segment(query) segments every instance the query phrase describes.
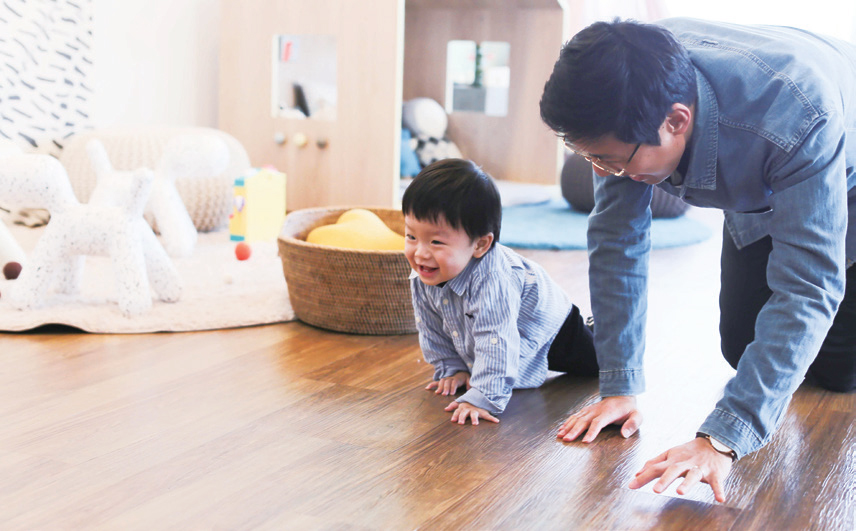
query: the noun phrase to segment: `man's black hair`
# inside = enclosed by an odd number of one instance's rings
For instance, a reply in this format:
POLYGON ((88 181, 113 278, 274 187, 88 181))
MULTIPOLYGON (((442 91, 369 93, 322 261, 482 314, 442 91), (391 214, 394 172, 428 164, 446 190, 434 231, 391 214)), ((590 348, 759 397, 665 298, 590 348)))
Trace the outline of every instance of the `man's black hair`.
POLYGON ((593 141, 611 133, 621 142, 660 145, 658 130, 676 102, 690 106, 695 102, 697 90, 695 71, 687 52, 670 31, 660 26, 616 19, 612 22, 597 22, 583 29, 564 45, 544 90, 540 103, 541 119, 555 132, 572 141, 593 141))
POLYGON ((454 229, 463 229, 472 241, 490 233, 494 236, 492 246, 499 240, 502 212, 499 192, 492 178, 472 161, 459 159, 444 159, 428 165, 414 178, 405 191, 402 201, 402 212, 421 221, 436 223, 442 218, 454 229))

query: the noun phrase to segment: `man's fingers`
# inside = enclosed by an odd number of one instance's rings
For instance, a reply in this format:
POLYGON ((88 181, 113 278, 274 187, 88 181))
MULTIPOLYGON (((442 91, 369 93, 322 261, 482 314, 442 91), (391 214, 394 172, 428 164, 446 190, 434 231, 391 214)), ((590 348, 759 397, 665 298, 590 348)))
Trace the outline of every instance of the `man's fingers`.
POLYGON ((645 467, 652 466, 661 463, 665 462, 668 458, 668 451, 665 451, 645 463, 645 467))
POLYGON ((568 417, 565 421, 560 427, 557 433, 560 438, 564 436, 573 426, 577 419, 577 413, 568 417))
POLYGON ((642 422, 642 414, 637 410, 633 411, 624 423, 621 429, 621 435, 626 438, 630 437, 632 435, 637 432, 642 422))
POLYGON ((709 483, 714 493, 715 500, 723 504, 726 500, 723 487, 718 475, 711 473, 709 478, 706 479, 706 482, 709 483))
POLYGON ((657 493, 661 493, 669 487, 675 480, 686 472, 689 467, 684 464, 674 464, 676 465, 669 466, 662 474, 657 482, 653 485, 653 491, 657 493))
POLYGON ((569 428, 562 437, 563 441, 569 442, 574 440, 581 435, 584 430, 588 427, 588 423, 585 420, 576 418, 569 428))
POLYGON ((653 480, 659 478, 663 473, 666 468, 666 463, 655 463, 653 460, 646 463, 640 471, 636 473, 635 477, 631 481, 628 488, 635 489, 644 486, 653 480))
POLYGON ((684 481, 677 487, 676 492, 681 495, 685 495, 687 493, 704 478, 704 474, 700 467, 696 466, 691 466, 686 472, 684 481))
POLYGON ((605 420, 602 416, 598 416, 593 419, 590 423, 582 442, 587 443, 593 441, 605 426, 609 424, 609 421, 605 420))

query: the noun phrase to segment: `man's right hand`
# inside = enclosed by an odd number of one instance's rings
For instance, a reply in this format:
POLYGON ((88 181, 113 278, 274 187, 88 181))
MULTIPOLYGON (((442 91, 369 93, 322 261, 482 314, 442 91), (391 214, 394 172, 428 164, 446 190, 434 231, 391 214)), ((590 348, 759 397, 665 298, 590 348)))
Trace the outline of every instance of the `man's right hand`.
POLYGON ((570 416, 559 429, 557 437, 567 442, 577 439, 581 434, 585 433, 582 442, 587 443, 592 442, 604 427, 611 424, 622 424, 621 433, 623 437, 628 438, 637 431, 642 422, 642 415, 637 408, 635 396, 612 396, 603 398, 600 402, 587 406, 570 416))

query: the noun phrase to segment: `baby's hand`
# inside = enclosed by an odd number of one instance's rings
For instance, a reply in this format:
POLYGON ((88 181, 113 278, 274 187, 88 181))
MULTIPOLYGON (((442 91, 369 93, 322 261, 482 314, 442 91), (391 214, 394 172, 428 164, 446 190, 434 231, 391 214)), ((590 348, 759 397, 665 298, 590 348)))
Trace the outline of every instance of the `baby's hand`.
POLYGON ((466 402, 452 402, 444 409, 447 411, 454 411, 451 418, 451 422, 456 422, 462 425, 465 424, 468 417, 470 418, 473 425, 478 425, 479 417, 499 424, 499 419, 492 415, 487 411, 466 402))
POLYGON ((459 387, 466 385, 467 390, 470 388, 469 381, 469 373, 462 371, 460 371, 449 377, 443 378, 438 381, 434 381, 428 384, 425 390, 435 390, 435 394, 441 394, 445 396, 454 395, 459 387))

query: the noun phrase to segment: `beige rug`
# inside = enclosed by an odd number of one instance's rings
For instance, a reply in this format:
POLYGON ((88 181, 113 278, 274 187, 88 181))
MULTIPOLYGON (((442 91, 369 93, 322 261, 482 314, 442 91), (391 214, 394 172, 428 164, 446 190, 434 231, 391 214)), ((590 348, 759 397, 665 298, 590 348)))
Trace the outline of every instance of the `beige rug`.
MULTIPOLYGON (((242 262, 237 260, 227 231, 212 233, 201 233, 193 257, 174 259, 174 263, 185 284, 181 299, 173 304, 154 300, 152 310, 142 316, 127 318, 121 314, 116 301, 112 269, 106 257, 87 257, 81 293, 75 297, 50 294, 43 308, 32 311, 19 311, 11 307, 5 296, 15 283, 0 276, 0 330, 7 331, 29 330, 45 324, 63 324, 94 333, 136 333, 193 331, 240 327, 289 321, 295 318, 290 302, 275 242, 253 243, 251 259, 242 262)), ((8 227, 25 252, 33 248, 44 228, 8 227)))

